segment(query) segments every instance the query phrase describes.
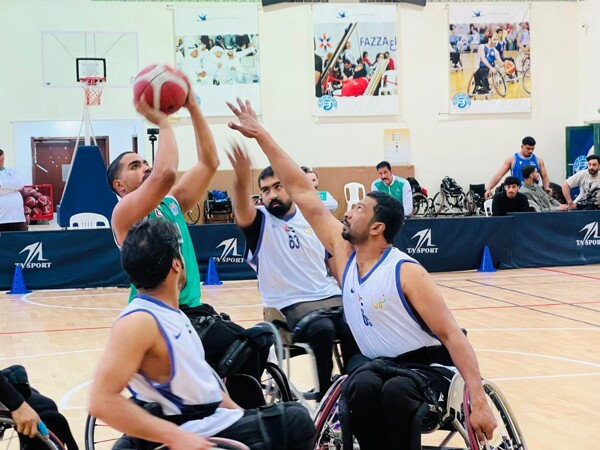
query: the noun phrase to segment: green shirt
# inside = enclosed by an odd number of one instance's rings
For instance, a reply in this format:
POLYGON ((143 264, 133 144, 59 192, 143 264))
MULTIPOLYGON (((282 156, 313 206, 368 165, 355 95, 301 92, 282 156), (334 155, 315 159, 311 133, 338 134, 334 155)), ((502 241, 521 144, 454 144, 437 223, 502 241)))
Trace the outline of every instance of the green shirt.
MULTIPOLYGON (((181 233, 182 238, 181 251, 183 257, 187 280, 185 286, 180 292, 179 303, 180 306, 194 307, 201 304, 200 276, 195 253, 190 234, 186 223, 177 200, 173 197, 165 197, 155 210, 149 214, 148 218, 153 218, 160 216, 169 221, 177 225, 181 233)), ((137 295, 137 290, 132 284, 129 302, 137 295)))
POLYGON ((387 193, 399 201, 403 204, 403 191, 404 183, 395 176, 393 182, 388 187, 381 179, 374 181, 371 189, 387 193))

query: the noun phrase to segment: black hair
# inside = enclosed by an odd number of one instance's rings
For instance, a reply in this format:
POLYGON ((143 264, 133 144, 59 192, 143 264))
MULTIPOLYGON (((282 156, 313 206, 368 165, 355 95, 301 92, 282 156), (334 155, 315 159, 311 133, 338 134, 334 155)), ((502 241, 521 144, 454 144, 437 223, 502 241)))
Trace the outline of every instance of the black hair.
POLYGON ((267 166, 266 168, 262 170, 258 177, 258 185, 260 189, 260 181, 266 178, 275 176, 272 166, 267 166))
POLYGON ((382 168, 386 168, 391 171, 391 166, 389 162, 385 161, 381 161, 376 167, 376 170, 378 170, 382 168))
POLYGON ((527 136, 522 139, 522 145, 531 146, 535 146, 536 144, 536 142, 534 138, 530 136, 527 136))
POLYGON ((532 165, 526 165, 521 168, 523 179, 526 179, 537 169, 536 166, 532 165))
POLYGON ((505 31, 500 27, 495 30, 496 32, 496 33, 505 31))
POLYGON ((514 185, 521 186, 521 182, 517 177, 511 176, 507 176, 509 177, 506 177, 503 183, 503 186, 507 186, 514 185))
POLYGON ((374 208, 374 214, 372 222, 381 222, 386 226, 383 234, 387 243, 392 244, 394 240, 404 223, 404 208, 400 201, 386 193, 378 191, 372 191, 366 195, 376 201, 376 205, 374 208))
POLYGON ((0 150, 0 155, 3 155, 4 153, 4 152, 1 148, 0 150))
POLYGON ((132 151, 122 152, 118 157, 114 159, 108 167, 107 172, 107 181, 109 186, 112 191, 119 195, 117 190, 113 187, 114 180, 118 178, 120 175, 121 170, 120 163, 123 157, 128 154, 136 153, 132 151))
POLYGON ((146 218, 132 226, 129 230, 121 248, 121 263, 131 283, 138 289, 153 289, 165 281, 175 258, 181 260, 180 245, 181 236, 179 230, 175 224, 168 221, 163 218, 158 217, 153 219, 146 218))
POLYGON ((365 67, 363 63, 359 63, 364 66, 359 70, 355 70, 353 77, 354 79, 366 77, 367 75, 366 67, 365 67))
POLYGON ((587 163, 588 162, 592 160, 596 160, 600 165, 600 156, 595 154, 591 154, 593 155, 589 155, 586 159, 587 163))
POLYGON ((309 173, 310 171, 309 167, 305 166, 302 166, 300 167, 303 172, 305 173, 309 173))

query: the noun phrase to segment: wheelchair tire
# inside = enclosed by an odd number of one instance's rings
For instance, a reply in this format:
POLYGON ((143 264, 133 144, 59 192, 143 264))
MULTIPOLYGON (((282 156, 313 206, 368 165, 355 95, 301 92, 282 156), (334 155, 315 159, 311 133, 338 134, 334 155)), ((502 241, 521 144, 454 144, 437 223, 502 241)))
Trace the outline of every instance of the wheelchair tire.
POLYGON ((498 71, 495 73, 490 75, 490 79, 493 90, 501 97, 505 97, 507 94, 507 84, 504 76, 498 71))
POLYGON ((339 399, 341 394, 343 382, 346 380, 347 376, 342 376, 332 385, 319 405, 314 421, 315 425, 315 438, 312 449, 317 450, 341 449, 343 444, 342 439, 341 425, 339 419, 339 399))
POLYGON ((488 448, 508 450, 527 450, 527 446, 521 430, 511 409, 506 399, 497 386, 484 379, 483 384, 484 390, 488 400, 489 405, 496 419, 498 425, 491 439, 487 443, 479 443, 473 429, 469 424, 470 408, 468 401, 468 392, 465 388, 465 401, 463 402, 465 413, 466 428, 469 438, 469 445, 471 450, 485 450, 488 448))
POLYGON ((286 402, 295 400, 293 396, 286 376, 281 368, 272 362, 267 362, 261 383, 263 389, 263 393, 267 405, 282 402, 286 402))
POLYGON ((200 204, 196 203, 192 208, 192 209, 185 214, 185 219, 188 224, 193 225, 197 224, 201 217, 201 208, 200 204))
POLYGON ((88 415, 86 420, 85 429, 85 437, 84 442, 86 450, 111 450, 116 443, 124 434, 105 424, 92 415, 88 415))
MULTIPOLYGON (((2 410, 0 413, 0 449, 21 448, 27 450, 28 446, 20 445, 20 436, 17 431, 16 426, 11 416, 9 411, 2 410)), ((51 450, 66 450, 63 444, 50 430, 48 436, 43 436, 39 432, 35 438, 34 437, 35 443, 32 447, 39 448, 47 448, 51 450)))
POLYGON ((477 204, 476 195, 473 191, 468 191, 465 197, 465 203, 466 215, 470 216, 481 213, 477 204))
POLYGON ((414 193, 413 196, 413 207, 412 216, 426 216, 429 208, 429 200, 424 194, 420 193, 414 193))
POLYGON ((528 67, 522 74, 522 86, 525 91, 527 94, 531 94, 531 76, 530 67, 528 67))
POLYGON ((445 202, 445 198, 444 194, 440 191, 434 196, 431 203, 430 212, 431 217, 438 217, 436 216, 446 213, 444 212, 445 202))

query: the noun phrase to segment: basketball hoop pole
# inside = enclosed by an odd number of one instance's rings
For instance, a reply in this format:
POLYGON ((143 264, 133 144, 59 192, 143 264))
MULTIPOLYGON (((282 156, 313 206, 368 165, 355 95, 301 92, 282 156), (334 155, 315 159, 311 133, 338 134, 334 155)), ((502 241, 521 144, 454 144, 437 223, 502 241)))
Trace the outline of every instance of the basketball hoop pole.
POLYGON ((105 80, 105 77, 81 77, 79 81, 80 81, 85 92, 85 97, 82 121, 76 143, 76 148, 78 146, 82 128, 84 128, 84 144, 88 147, 91 143, 91 137, 93 137, 95 146, 97 143, 92 127, 89 109, 90 105, 96 106, 101 104, 102 84, 105 80))

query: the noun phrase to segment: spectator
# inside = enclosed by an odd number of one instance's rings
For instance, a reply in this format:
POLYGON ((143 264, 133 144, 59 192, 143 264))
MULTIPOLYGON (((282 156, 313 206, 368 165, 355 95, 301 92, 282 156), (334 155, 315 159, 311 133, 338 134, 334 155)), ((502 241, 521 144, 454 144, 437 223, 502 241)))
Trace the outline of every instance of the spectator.
POLYGON ((539 186, 536 182, 539 180, 539 173, 536 167, 532 165, 527 165, 522 167, 522 175, 524 180, 519 192, 520 192, 527 196, 528 200, 535 202, 539 207, 542 212, 562 210, 567 210, 567 205, 561 203, 556 200, 539 186))
POLYGON ((381 191, 389 194, 393 197, 400 201, 404 209, 404 216, 409 217, 412 213, 413 206, 412 197, 412 191, 409 182, 405 179, 394 175, 392 171, 391 166, 388 161, 381 161, 376 167, 378 173, 380 178, 374 181, 371 186, 371 191, 381 191))
POLYGON ((338 207, 338 203, 334 197, 327 191, 319 191, 318 188, 319 178, 317 173, 313 170, 305 166, 301 166, 302 170, 306 173, 309 179, 315 188, 318 192, 319 196, 327 208, 331 211, 335 211, 338 207))
POLYGON ((387 70, 395 70, 395 64, 393 59, 391 58, 390 53, 389 51, 388 51, 384 53, 384 58, 388 60, 387 70))
POLYGON ((545 166, 544 161, 533 154, 536 144, 535 138, 528 136, 523 138, 520 152, 513 155, 505 159, 500 169, 492 178, 485 193, 485 199, 493 197, 492 190, 504 175, 510 170, 512 176, 517 178, 522 184, 522 175, 521 168, 525 165, 534 165, 538 170, 541 176, 544 190, 550 194, 552 193, 549 185, 550 181, 545 166))
POLYGON ((362 96, 366 90, 369 84, 369 80, 366 78, 367 74, 366 69, 362 63, 356 65, 354 72, 351 78, 343 81, 343 85, 341 91, 341 95, 344 97, 351 97, 362 96))
POLYGON ((21 448, 34 450, 37 446, 29 444, 27 437, 34 438, 38 431, 38 424, 43 421, 46 426, 55 434, 62 443, 66 444, 68 450, 78 450, 77 445, 66 420, 58 411, 56 404, 50 399, 42 395, 36 390, 29 386, 25 367, 16 365, 5 369, 0 372, 0 401, 11 413, 12 418, 17 426, 17 430, 22 436, 21 448))
POLYGON ((524 212, 529 211, 529 206, 527 197, 523 193, 518 192, 521 185, 520 179, 512 176, 508 176, 503 183, 504 188, 503 191, 494 195, 492 205, 492 216, 505 216, 511 212, 524 212))
POLYGON ((0 148, 0 232, 5 231, 27 231, 28 228, 24 212, 24 206, 23 199, 19 191, 24 186, 15 169, 8 168, 4 166, 5 156, 4 151, 0 148))
POLYGON ((600 161, 600 156, 596 155, 590 155, 586 158, 587 164, 587 170, 581 170, 567 179, 562 186, 562 191, 567 201, 569 209, 588 210, 600 209, 600 176, 598 173, 600 161), (571 195, 570 189, 574 187, 580 187, 580 192, 573 202, 571 195))

